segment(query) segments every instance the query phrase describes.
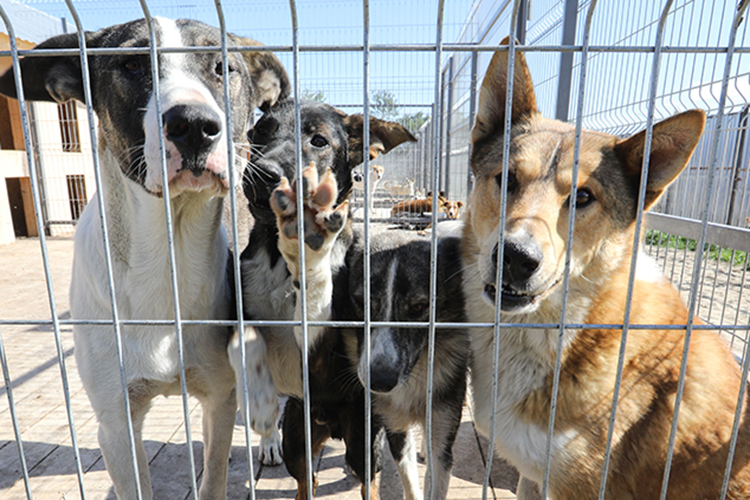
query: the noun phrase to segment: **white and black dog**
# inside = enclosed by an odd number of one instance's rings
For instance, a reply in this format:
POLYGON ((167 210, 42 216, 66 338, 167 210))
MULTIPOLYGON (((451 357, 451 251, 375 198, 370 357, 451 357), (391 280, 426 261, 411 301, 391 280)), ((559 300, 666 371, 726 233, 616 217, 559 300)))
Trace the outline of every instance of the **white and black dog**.
MULTIPOLYGON (((250 132, 251 160, 243 180, 243 188, 255 221, 247 246, 241 254, 244 310, 247 320, 293 320, 295 312, 295 295, 290 271, 279 250, 276 218, 270 206, 270 197, 283 177, 295 178, 297 170, 295 155, 295 100, 287 99, 266 110, 250 132)), ((359 114, 348 115, 327 104, 309 101, 299 101, 302 133, 302 166, 314 162, 321 173, 327 169, 332 171, 341 187, 336 200, 340 204, 349 198, 352 188, 352 170, 363 161, 363 117, 359 114)), ((291 327, 264 327, 257 328, 266 346, 268 363, 278 393, 302 397, 300 350, 291 327)), ((403 142, 416 140, 406 128, 396 123, 370 118, 370 136, 369 155, 371 159, 386 153, 403 142)), ((275 433, 261 444, 260 456, 263 463, 282 463, 279 434, 275 433)), ((351 229, 348 223, 339 236, 332 267, 342 266, 344 256, 351 241, 351 229)), ((239 377, 241 372, 239 341, 236 334, 230 343, 230 360, 239 377)), ((247 374, 255 373, 263 352, 256 341, 252 347, 252 356, 246 359, 247 374)))
MULTIPOLYGON (((166 228, 158 130, 158 120, 163 123, 181 316, 185 320, 227 319, 233 316, 233 293, 228 268, 227 238, 221 223, 222 204, 229 187, 229 177, 242 166, 240 154, 228 159, 226 141, 233 141, 236 149, 245 142, 252 110, 259 105, 269 106, 289 93, 288 76, 271 53, 230 53, 226 68, 218 52, 160 54, 158 63, 161 116, 157 116, 149 55, 119 53, 89 56, 92 103, 99 120, 99 152, 105 208, 94 198, 87 206, 77 226, 71 290, 71 313, 76 320, 112 319, 112 310, 100 219, 102 208, 106 212, 119 317, 124 320, 174 320, 174 306, 166 228), (223 79, 229 78, 230 102, 224 103, 223 79), (226 106, 232 106, 232 130, 226 130, 226 106)), ((203 406, 204 470, 199 499, 226 499, 227 465, 236 410, 235 377, 227 358, 230 327, 185 325, 183 332, 187 391, 198 398, 203 406)), ((99 422, 99 444, 119 499, 135 499, 137 484, 132 464, 113 326, 76 325, 74 329, 76 359, 80 375, 99 422)), ((141 433, 144 418, 154 396, 180 393, 180 375, 175 327, 128 324, 121 326, 123 359, 134 432, 140 488, 145 499, 152 499, 149 471, 141 433)), ((76 56, 25 57, 21 64, 26 99, 63 102, 69 99, 84 100, 80 58, 76 56)), ((154 24, 159 47, 220 46, 220 31, 195 21, 156 19, 154 24)), ((149 29, 143 19, 85 34, 88 48, 149 46, 149 29)), ((278 409, 270 377, 259 374, 251 403, 259 428, 271 429, 278 409)), ((77 34, 56 36, 39 45, 39 49, 78 48, 77 34)), ((0 79, 0 93, 17 95, 11 70, 0 79)), ((257 45, 253 41, 229 35, 233 45, 257 45)))
MULTIPOLYGON (((372 453, 371 494, 376 498, 378 490, 375 475, 379 466, 379 429, 384 429, 401 476, 405 499, 422 498, 416 466, 416 450, 409 430, 415 424, 425 425, 427 404, 428 329, 423 327, 375 327, 371 332, 369 366, 363 355, 365 337, 363 329, 345 330, 316 327, 310 329, 311 366, 310 370, 313 420, 312 445, 315 454, 329 437, 344 439, 347 446, 346 459, 356 476, 363 481, 365 477, 365 454, 372 453), (373 394, 372 443, 364 442, 365 415, 363 386, 368 370, 373 394), (347 383, 355 371, 362 385, 347 383)), ((384 232, 372 238, 370 276, 364 275, 362 238, 355 231, 342 266, 332 273, 331 266, 339 232, 347 220, 346 203, 336 206, 337 185, 334 176, 327 171, 319 181, 316 167, 310 166, 303 173, 305 200, 306 283, 308 315, 309 320, 363 320, 365 308, 369 307, 373 321, 426 322, 429 317, 430 291, 430 243, 396 232, 384 232), (367 305, 364 298, 364 279, 371 279, 371 294, 367 305)), ((452 463, 452 448, 460 422, 470 350, 468 332, 461 328, 441 328, 436 331, 436 356, 434 365, 432 443, 437 455, 434 465, 434 498, 446 498, 452 463)), ((441 322, 459 323, 464 321, 459 239, 452 238, 439 241, 438 254, 436 318, 441 322)), ((279 248, 294 278, 299 268, 295 182, 290 185, 285 178, 272 197, 272 206, 277 216, 280 236, 279 248)), ((290 472, 298 481, 298 500, 306 497, 304 437, 300 423, 304 415, 301 400, 290 397, 284 415, 284 460, 290 472)))

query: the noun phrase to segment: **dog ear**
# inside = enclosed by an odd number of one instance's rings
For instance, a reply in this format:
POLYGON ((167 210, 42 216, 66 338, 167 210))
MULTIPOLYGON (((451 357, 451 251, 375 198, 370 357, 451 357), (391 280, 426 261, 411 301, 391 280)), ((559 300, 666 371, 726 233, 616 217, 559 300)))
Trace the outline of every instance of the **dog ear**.
MULTIPOLYGON (((695 149, 702 133, 705 123, 705 113, 701 110, 691 110, 671 117, 655 125, 653 131, 645 205, 646 210, 653 205, 670 184, 681 172, 687 164, 695 149)), ((642 169, 646 134, 645 130, 617 143, 614 148, 615 152, 622 161, 627 175, 639 180, 642 169)))
MULTIPOLYGON (((24 96, 28 101, 54 101, 62 103, 70 99, 84 100, 80 59, 79 55, 66 56, 24 57, 20 62, 24 96)), ((74 33, 56 36, 49 39, 36 46, 34 50, 43 49, 78 48, 78 35, 74 33)), ((15 83, 13 67, 11 67, 0 78, 0 93, 13 98, 17 98, 17 91, 15 83)), ((99 33, 86 33, 87 47, 95 47, 99 38, 99 33)))
POLYGON ((456 204, 457 202, 457 206, 458 208, 462 208, 464 207, 464 203, 461 201, 457 201, 456 204))
MULTIPOLYGON (((476 143, 499 130, 502 130, 505 122, 505 115, 509 52, 495 52, 484 78, 480 91, 478 111, 471 137, 472 143, 476 143)), ((518 50, 515 55, 511 123, 515 123, 520 119, 537 111, 536 99, 529 70, 523 53, 518 50)), ((510 38, 506 37, 499 45, 508 45, 510 38)))
MULTIPOLYGON (((370 140, 369 155, 371 160, 382 154, 386 154, 391 150, 406 141, 416 142, 416 139, 408 129, 402 125, 397 123, 383 120, 370 116, 370 140)), ((343 117, 349 143, 349 166, 353 167, 363 162, 363 126, 364 118, 360 113, 343 117)))
MULTIPOLYGON (((254 94, 258 107, 265 112, 278 101, 286 99, 291 91, 290 80, 283 66, 274 54, 270 52, 241 52, 247 65, 254 87, 254 94)), ((263 46, 253 39, 231 35, 232 40, 236 45, 249 46, 263 46)))

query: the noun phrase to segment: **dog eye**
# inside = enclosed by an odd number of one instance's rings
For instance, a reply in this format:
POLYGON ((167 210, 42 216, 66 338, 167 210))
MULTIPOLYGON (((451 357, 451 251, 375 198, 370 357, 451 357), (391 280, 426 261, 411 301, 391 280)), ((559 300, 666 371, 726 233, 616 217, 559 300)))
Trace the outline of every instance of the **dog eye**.
MULTIPOLYGON (((224 71, 223 62, 219 60, 216 64, 215 68, 215 72, 217 76, 222 76, 224 75, 224 71)), ((229 72, 232 73, 237 71, 236 67, 234 66, 230 63, 229 66, 229 72)))
POLYGON ((140 60, 136 58, 133 58, 126 60, 123 66, 128 72, 132 73, 136 73, 140 71, 142 67, 140 60))
POLYGON ((592 203, 595 199, 593 195, 589 189, 585 188, 580 188, 577 192, 576 204, 576 208, 580 209, 585 207, 592 203))
POLYGON ((427 308, 428 307, 427 303, 423 302, 418 302, 420 303, 415 303, 410 306, 410 312, 417 314, 424 312, 427 308))
MULTIPOLYGON (((507 187, 508 193, 515 193, 517 186, 517 179, 515 173, 511 171, 508 172, 507 187)), ((496 177, 496 182, 499 189, 502 189, 502 174, 498 174, 496 177)))
POLYGON ((315 134, 312 138, 310 142, 315 147, 320 148, 324 147, 328 145, 328 142, 323 136, 315 134))

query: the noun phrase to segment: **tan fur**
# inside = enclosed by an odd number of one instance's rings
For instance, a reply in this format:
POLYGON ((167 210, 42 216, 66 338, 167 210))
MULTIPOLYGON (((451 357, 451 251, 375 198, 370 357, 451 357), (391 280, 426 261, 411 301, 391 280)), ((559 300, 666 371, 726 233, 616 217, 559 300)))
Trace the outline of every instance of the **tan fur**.
MULTIPOLYGON (((503 323, 560 323, 575 133, 574 126, 545 118, 537 112, 531 79, 522 53, 516 53, 512 122, 505 235, 506 242, 532 243, 539 252, 539 265, 523 284, 502 284, 531 299, 529 305, 514 309, 504 301, 503 323)), ((643 131, 626 140, 590 131, 582 131, 578 184, 580 205, 576 213, 566 322, 592 324, 623 324, 637 201, 633 197, 639 183, 645 138, 643 131)), ((659 499, 683 349, 685 330, 647 330, 629 329, 607 486, 606 499, 659 499)), ((566 330, 564 337, 549 494, 553 500, 598 498, 622 332, 616 329, 566 330)), ((692 335, 668 492, 668 499, 713 499, 719 496, 741 380, 740 368, 717 332, 696 329, 692 335)), ((525 478, 541 482, 559 329, 505 328, 500 330, 500 362, 495 447, 517 466, 525 478)), ((494 321, 494 307, 483 296, 486 284, 494 284, 493 250, 499 238, 504 110, 508 54, 498 51, 489 67, 480 95, 480 107, 473 133, 472 169, 477 179, 467 209, 463 251, 467 270, 464 286, 469 321, 494 321)), ((654 126, 645 207, 651 206, 686 165, 697 143, 705 120, 702 111, 689 111, 654 126)), ((648 257, 639 253, 630 324, 686 325, 689 313, 674 288, 648 265, 648 257)), ((477 426, 486 433, 490 425, 493 329, 482 329, 472 333, 473 362, 472 378, 477 426)), ((750 427, 744 406, 727 499, 750 499, 750 427)), ((520 499, 535 498, 526 486, 520 499)))
MULTIPOLYGON (((431 212, 433 203, 432 193, 428 193, 426 198, 420 199, 404 200, 395 204, 392 208, 391 215, 396 216, 403 213, 420 215, 426 212, 431 212)), ((449 219, 458 219, 459 211, 464 205, 462 201, 451 201, 447 199, 441 190, 438 197, 438 212, 447 214, 449 219)))

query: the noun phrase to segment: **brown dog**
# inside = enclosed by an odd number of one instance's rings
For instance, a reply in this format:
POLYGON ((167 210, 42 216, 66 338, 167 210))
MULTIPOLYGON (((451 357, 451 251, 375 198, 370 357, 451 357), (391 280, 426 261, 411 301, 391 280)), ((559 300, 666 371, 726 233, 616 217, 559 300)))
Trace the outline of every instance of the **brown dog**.
MULTIPOLYGON (((433 203, 432 192, 429 192, 426 198, 420 199, 404 200, 395 204, 391 211, 391 216, 395 217, 404 214, 408 214, 420 216, 426 213, 431 212, 433 203)), ((459 211, 464 205, 462 201, 449 201, 445 196, 442 190, 438 196, 438 212, 442 213, 446 213, 447 218, 452 219, 458 219, 459 211)))
MULTIPOLYGON (((503 183, 502 171, 508 52, 497 52, 482 84, 477 119, 472 134, 471 168, 477 180, 468 207, 463 243, 464 267, 477 270, 463 275, 469 321, 494 322, 495 295, 499 292, 504 323, 552 324, 560 323, 570 204, 576 205, 566 323, 623 324, 638 194, 644 152, 645 130, 625 140, 588 130, 582 133, 577 198, 570 201, 575 135, 574 126, 542 117, 537 110, 533 86, 523 54, 516 54, 514 79, 508 179, 503 183), (500 230, 504 232, 502 284, 495 281, 500 230), (506 227, 499 227, 502 184, 508 188, 506 227)), ((682 358, 685 330, 631 328, 628 335, 606 492, 606 499, 657 499, 660 494, 682 358)), ((549 493, 553 500, 598 498, 622 333, 616 329, 585 328, 565 330, 553 441, 549 493)), ((719 498, 742 376, 737 364, 723 339, 715 331, 697 330, 692 334, 667 499, 712 499, 719 498)), ((559 328, 512 327, 499 329, 500 354, 495 429, 496 450, 514 464, 524 477, 518 490, 518 499, 537 498, 545 467, 548 424, 559 328)), ((645 204, 648 209, 685 167, 703 131, 704 112, 694 109, 654 125, 645 204)), ((678 294, 648 257, 639 253, 630 321, 633 325, 686 325, 689 315, 678 294)), ((488 433, 492 414, 493 328, 472 332, 473 355, 472 378, 476 423, 488 433)), ((750 499, 750 430, 744 405, 727 499, 750 499)))

